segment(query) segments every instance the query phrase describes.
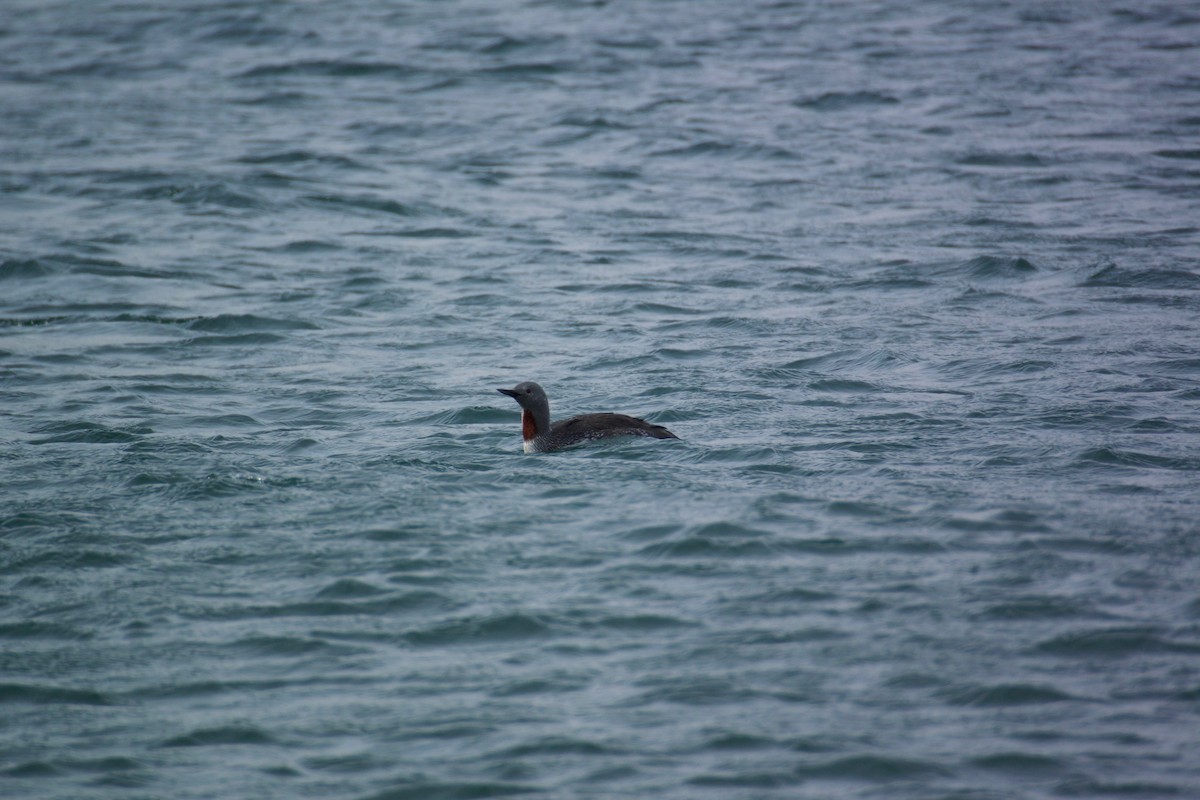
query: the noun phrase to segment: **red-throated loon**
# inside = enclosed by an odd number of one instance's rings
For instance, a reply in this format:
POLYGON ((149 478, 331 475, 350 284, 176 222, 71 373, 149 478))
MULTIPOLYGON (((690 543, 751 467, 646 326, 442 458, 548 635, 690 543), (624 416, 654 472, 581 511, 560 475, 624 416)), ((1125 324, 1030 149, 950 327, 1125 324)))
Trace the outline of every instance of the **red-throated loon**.
POLYGON ((624 435, 645 436, 660 439, 679 439, 665 427, 649 423, 641 419, 614 413, 597 413, 578 415, 551 424, 548 398, 542 387, 534 382, 522 382, 512 389, 496 390, 515 399, 522 408, 522 429, 525 452, 548 452, 592 440, 624 435))

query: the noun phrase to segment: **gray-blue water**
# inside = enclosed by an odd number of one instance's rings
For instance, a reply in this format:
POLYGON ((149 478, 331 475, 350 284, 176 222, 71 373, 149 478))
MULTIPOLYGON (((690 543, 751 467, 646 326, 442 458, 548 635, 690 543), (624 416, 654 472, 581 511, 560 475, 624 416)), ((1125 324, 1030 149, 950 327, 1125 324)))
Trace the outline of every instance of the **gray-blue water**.
POLYGON ((1199 797, 1200 785, 1200 12, 1184 3, 872 2, 196 2, 7 0, 0 9, 0 796, 7 798, 894 798, 1199 797), (683 441, 631 439, 550 455, 522 455, 517 406, 494 389, 537 379, 559 415, 612 409, 669 426, 683 441))

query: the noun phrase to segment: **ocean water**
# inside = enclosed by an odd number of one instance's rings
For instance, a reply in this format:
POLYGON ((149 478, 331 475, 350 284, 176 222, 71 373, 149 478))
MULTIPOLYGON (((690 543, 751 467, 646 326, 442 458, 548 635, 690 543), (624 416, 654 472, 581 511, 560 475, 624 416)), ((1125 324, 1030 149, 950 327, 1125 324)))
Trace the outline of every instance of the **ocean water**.
POLYGON ((0 796, 7 798, 915 798, 1200 797, 1200 12, 1186 3, 550 1, 314 3, 7 0, 0 11, 0 796), (682 441, 620 440, 554 454, 523 455, 516 404, 494 391, 528 379, 546 386, 555 416, 612 409, 668 426, 682 441))

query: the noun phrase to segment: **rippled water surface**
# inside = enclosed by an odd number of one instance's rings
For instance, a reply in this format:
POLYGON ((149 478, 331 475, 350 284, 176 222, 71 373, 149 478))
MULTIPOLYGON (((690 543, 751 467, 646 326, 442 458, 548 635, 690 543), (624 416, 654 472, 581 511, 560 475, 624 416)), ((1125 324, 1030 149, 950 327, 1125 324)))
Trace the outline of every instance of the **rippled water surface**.
POLYGON ((1197 797, 1200 781, 1200 15, 1183 3, 697 2, 12 2, 0 22, 0 796, 27 798, 924 798, 1197 797), (554 454, 522 455, 516 405, 494 389, 537 379, 559 415, 614 409, 670 427, 683 441, 622 440, 554 454))

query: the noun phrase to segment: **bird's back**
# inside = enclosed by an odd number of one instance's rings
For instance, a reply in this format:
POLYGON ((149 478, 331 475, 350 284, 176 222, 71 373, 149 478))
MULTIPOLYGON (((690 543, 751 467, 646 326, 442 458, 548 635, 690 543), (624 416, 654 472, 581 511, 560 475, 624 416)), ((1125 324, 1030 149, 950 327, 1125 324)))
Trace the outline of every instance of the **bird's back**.
POLYGON ((653 424, 641 419, 621 414, 611 413, 590 413, 572 417, 553 423, 548 437, 554 447, 563 447, 579 442, 616 436, 629 435, 645 436, 660 439, 679 438, 662 426, 653 424))

